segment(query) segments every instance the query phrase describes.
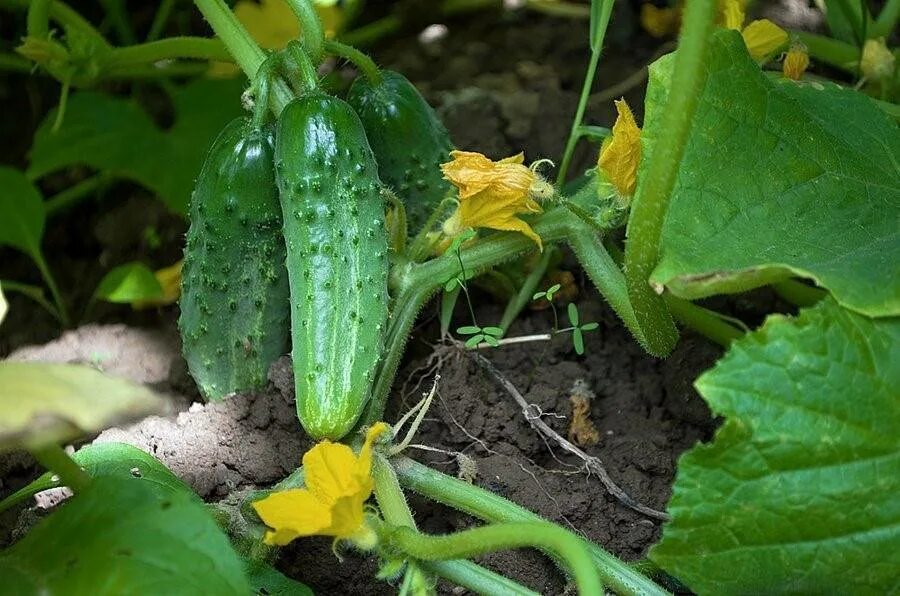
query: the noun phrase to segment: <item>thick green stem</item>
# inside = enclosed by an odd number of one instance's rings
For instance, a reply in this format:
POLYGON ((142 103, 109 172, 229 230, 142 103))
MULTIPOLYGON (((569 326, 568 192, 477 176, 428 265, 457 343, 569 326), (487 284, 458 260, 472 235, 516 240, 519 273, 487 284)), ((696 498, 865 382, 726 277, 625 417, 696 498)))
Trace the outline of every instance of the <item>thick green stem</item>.
POLYGON ((58 476, 63 484, 77 494, 88 487, 91 481, 90 476, 69 456, 65 452, 62 448, 55 444, 49 444, 41 446, 29 448, 29 453, 43 466, 58 476))
POLYGON ((514 581, 467 560, 448 560, 444 561, 421 561, 419 564, 422 569, 478 594, 494 596, 540 596, 538 593, 514 581))
POLYGON ((671 351, 678 339, 678 334, 663 298, 650 287, 649 278, 658 261, 661 232, 670 197, 675 184, 684 150, 707 75, 706 61, 716 5, 714 0, 688 0, 685 6, 684 21, 660 133, 649 156, 649 162, 632 202, 628 226, 625 256, 625 274, 630 298, 649 353, 663 357, 671 351))
POLYGON ((613 7, 614 0, 602 0, 598 22, 592 22, 591 55, 578 104, 564 152, 556 182, 558 187, 565 183, 566 178, 576 146, 581 134, 584 115, 602 52, 603 43, 613 7))
POLYGON ((27 36, 43 40, 47 38, 49 34, 49 26, 50 0, 32 0, 27 15, 27 36))
POLYGON ((860 55, 860 49, 847 43, 825 36, 803 31, 792 31, 791 35, 796 37, 806 48, 808 53, 813 60, 833 66, 855 76, 857 72, 860 55))
POLYGON ((375 62, 367 55, 356 48, 340 42, 327 39, 324 43, 324 48, 327 53, 347 59, 357 67, 374 87, 381 83, 382 77, 381 73, 375 62))
POLYGON ((826 291, 819 288, 812 287, 794 279, 788 279, 779 282, 773 283, 772 287, 779 296, 785 300, 799 307, 809 307, 815 305, 827 295, 826 291))
POLYGON ((526 522, 499 523, 441 536, 429 536, 403 526, 382 525, 376 528, 380 541, 412 558, 424 560, 442 560, 466 558, 500 550, 529 547, 538 548, 565 562, 577 585, 580 595, 602 595, 603 588, 590 556, 581 540, 559 527, 544 521, 526 522))
POLYGON ((725 348, 729 347, 732 342, 744 336, 743 331, 729 324, 714 312, 667 293, 664 298, 668 307, 677 320, 684 325, 725 348))
MULTIPOLYGON (((542 521, 541 517, 495 494, 441 473, 405 457, 397 457, 392 460, 402 486, 488 522, 523 522, 542 521)), ((622 596, 635 595, 663 595, 667 593, 649 579, 632 570, 628 565, 597 546, 579 538, 586 547, 601 578, 611 589, 622 596)))
POLYGON ((298 77, 299 86, 305 91, 315 90, 318 86, 318 76, 317 71, 311 59, 301 44, 292 40, 287 47, 287 54, 291 59, 291 65, 297 68, 293 75, 298 77))
POLYGON ((215 39, 196 37, 172 37, 156 41, 115 49, 110 52, 104 59, 102 67, 104 71, 108 69, 120 69, 135 66, 153 64, 162 60, 175 59, 194 59, 229 62, 233 60, 232 56, 220 40, 215 39))
MULTIPOLYGON (((259 47, 228 7, 223 0, 194 0, 195 4, 202 13, 214 31, 246 75, 252 79, 266 58, 266 54, 259 47)), ((276 115, 293 99, 293 95, 283 82, 277 81, 273 86, 270 102, 276 115)))
POLYGON ((312 4, 309 0, 287 0, 287 1, 300 23, 302 40, 303 45, 315 64, 319 64, 324 56, 324 45, 325 37, 323 28, 320 20, 312 4))
MULTIPOLYGON (((59 1, 51 1, 49 5, 49 18, 62 25, 65 30, 76 30, 84 35, 93 39, 104 47, 109 47, 109 43, 98 30, 79 14, 64 3, 59 1)), ((0 0, 0 6, 8 7, 13 9, 22 10, 28 10, 32 5, 31 0, 0 0)))

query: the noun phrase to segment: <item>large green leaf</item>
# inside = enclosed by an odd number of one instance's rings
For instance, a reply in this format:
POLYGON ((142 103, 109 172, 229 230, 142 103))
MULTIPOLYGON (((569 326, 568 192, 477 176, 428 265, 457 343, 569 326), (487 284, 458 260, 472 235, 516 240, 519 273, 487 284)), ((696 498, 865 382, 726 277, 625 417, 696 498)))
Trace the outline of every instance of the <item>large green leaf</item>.
POLYGON ((40 255, 40 247, 45 221, 45 213, 42 195, 20 170, 7 167, 0 167, 0 245, 7 245, 18 249, 33 257, 40 255))
MULTIPOLYGON (((829 83, 801 82, 766 77, 749 56, 738 33, 723 30, 714 36, 708 61, 709 77, 699 104, 663 231, 661 260, 650 279, 682 297, 697 298, 717 293, 741 291, 793 274, 810 278, 829 289, 842 305, 871 316, 900 315, 900 133, 897 126, 864 95, 829 83)), ((668 56, 652 65, 643 138, 649 154, 661 123, 674 56, 668 56)))
POLYGON ((900 553, 900 319, 869 319, 840 307, 830 298, 795 319, 772 315, 761 329, 736 342, 717 366, 700 377, 695 384, 714 412, 727 418, 711 444, 697 446, 682 456, 669 509, 672 519, 665 527, 662 540, 651 552, 651 559, 700 594, 883 594, 896 592, 900 553))
POLYGON ((240 80, 219 81, 197 80, 178 89, 173 98, 175 122, 168 130, 161 130, 135 102, 92 91, 77 92, 70 97, 63 123, 57 133, 52 131, 56 111, 49 114, 35 135, 29 176, 39 177, 56 170, 74 165, 85 165, 136 181, 159 195, 169 208, 178 213, 185 213, 195 177, 199 171, 207 151, 215 136, 226 123, 241 113, 239 98, 241 87, 240 80))
POLYGON ((86 434, 162 411, 164 403, 154 392, 142 386, 104 374, 89 367, 75 365, 4 361, 0 363, 0 451, 24 445, 67 441, 86 434))
POLYGON ((247 571, 248 579, 254 594, 264 594, 270 596, 313 596, 313 592, 309 587, 302 583, 287 577, 266 563, 253 563, 247 565, 247 571))
POLYGON ((78 494, 35 528, 11 548, 0 555, 0 573, 3 577, 0 593, 24 596, 35 594, 83 595, 158 594, 174 595, 213 594, 247 596, 249 589, 240 560, 204 505, 188 494, 161 490, 139 478, 104 477, 95 478, 86 490, 78 494))

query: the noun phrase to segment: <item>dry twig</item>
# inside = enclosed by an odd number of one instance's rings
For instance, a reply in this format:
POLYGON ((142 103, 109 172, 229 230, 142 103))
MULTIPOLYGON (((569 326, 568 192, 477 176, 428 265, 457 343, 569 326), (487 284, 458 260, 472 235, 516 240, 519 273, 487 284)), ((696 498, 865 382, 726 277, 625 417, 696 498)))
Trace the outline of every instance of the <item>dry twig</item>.
POLYGON ((599 458, 589 455, 548 426, 539 416, 528 415, 534 409, 532 405, 528 403, 513 383, 506 378, 488 359, 476 352, 466 352, 483 368, 509 393, 522 409, 522 413, 531 426, 541 435, 556 442, 561 448, 582 460, 589 471, 596 474, 607 491, 622 504, 648 517, 664 521, 670 519, 668 514, 651 508, 640 503, 630 496, 612 480, 599 458))

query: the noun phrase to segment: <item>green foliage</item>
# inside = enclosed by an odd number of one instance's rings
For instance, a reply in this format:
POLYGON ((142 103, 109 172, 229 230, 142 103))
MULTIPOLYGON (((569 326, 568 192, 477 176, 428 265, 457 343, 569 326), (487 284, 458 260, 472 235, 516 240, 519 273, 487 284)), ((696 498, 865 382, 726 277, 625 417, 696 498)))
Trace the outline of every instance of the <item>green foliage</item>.
POLYGON ((91 91, 75 92, 69 99, 64 121, 56 133, 52 130, 56 115, 55 110, 48 114, 35 136, 31 164, 28 170, 29 177, 36 178, 70 166, 84 165, 135 181, 156 193, 173 212, 185 214, 193 185, 211 141, 227 122, 240 114, 239 96, 242 82, 238 81, 196 80, 176 89, 173 95, 174 122, 170 128, 162 131, 135 101, 91 91))
POLYGON ((94 479, 88 488, 40 523, 24 538, 0 555, 0 570, 4 579, 2 591, 12 594, 116 595, 125 593, 184 594, 204 593, 245 596, 249 591, 240 559, 203 505, 192 495, 152 484, 142 478, 101 476, 94 479))
POLYGON ((163 406, 160 398, 150 390, 130 382, 105 375, 91 368, 76 365, 33 363, 8 361, 0 363, 0 452, 20 446, 63 442, 122 423, 160 412, 163 406))
POLYGON ((900 319, 870 319, 843 309, 830 299, 802 312, 796 319, 772 315, 761 329, 736 342, 717 366, 699 378, 696 386, 715 414, 726 417, 712 444, 697 446, 682 457, 662 541, 650 552, 653 560, 700 594, 743 593, 821 593, 884 594, 896 587, 896 571, 900 566, 900 512, 896 506, 900 485, 900 368, 897 364, 900 336, 900 319))
POLYGON ((251 564, 247 570, 248 581, 254 594, 265 594, 271 596, 313 596, 313 592, 307 585, 287 577, 268 564, 251 564))
MULTIPOLYGON (((900 212, 900 174, 895 157, 900 154, 900 132, 895 124, 864 95, 829 83, 800 83, 766 77, 748 55, 737 32, 721 31, 714 36, 708 66, 710 73, 689 138, 663 232, 661 259, 650 280, 667 287, 676 295, 692 299, 717 293, 742 291, 793 275, 811 278, 831 291, 841 305, 871 316, 900 315, 900 278, 895 267, 900 258, 897 223, 900 212)), ((661 120, 674 58, 667 56, 653 65, 647 96, 644 133, 645 151, 651 154, 661 120)))
POLYGON ((867 20, 871 20, 866 4, 857 0, 824 0, 825 14, 829 29, 835 38, 861 47, 866 36, 867 20))
POLYGON ((107 273, 98 285, 94 294, 95 298, 114 303, 127 304, 147 300, 157 299, 163 297, 163 289, 152 271, 145 265, 139 262, 132 262, 117 267, 107 273))
POLYGON ((41 192, 18 170, 6 167, 0 167, 0 227, 0 245, 7 245, 22 251, 36 260, 40 259, 41 251, 40 247, 46 218, 41 192))

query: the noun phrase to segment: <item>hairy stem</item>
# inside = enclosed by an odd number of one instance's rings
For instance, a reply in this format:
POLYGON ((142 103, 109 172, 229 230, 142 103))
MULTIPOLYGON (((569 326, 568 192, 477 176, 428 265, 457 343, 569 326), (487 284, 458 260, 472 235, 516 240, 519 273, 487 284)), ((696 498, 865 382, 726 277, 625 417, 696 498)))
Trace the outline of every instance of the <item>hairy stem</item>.
POLYGON ((151 64, 168 59, 194 59, 231 62, 233 58, 220 40, 197 37, 172 37, 160 40, 116 49, 111 51, 105 59, 102 66, 103 70, 151 64))
POLYGON ((603 588, 590 556, 581 540, 559 527, 544 521, 499 523, 441 536, 431 536, 420 533, 408 527, 385 525, 376 527, 380 541, 415 559, 428 560, 442 560, 468 558, 495 551, 515 548, 532 547, 538 548, 565 562, 567 569, 574 579, 580 594, 599 595, 603 593, 603 588))
POLYGON ((663 298, 650 287, 648 280, 658 260, 660 236, 671 193, 674 187, 692 122, 707 75, 705 63, 716 5, 714 0, 689 0, 685 6, 684 21, 660 133, 649 157, 650 161, 645 170, 632 203, 628 225, 625 258, 625 273, 630 299, 648 351, 657 356, 665 356, 671 351, 678 339, 678 334, 663 298))
POLYGON ((376 64, 369 56, 357 49, 349 45, 337 41, 329 40, 324 41, 324 48, 327 53, 344 58, 354 64, 370 82, 374 86, 380 85, 382 79, 382 74, 376 64))
POLYGON ((310 56, 315 65, 320 63, 324 56, 324 47, 325 37, 323 28, 320 20, 312 4, 309 0, 286 0, 300 23, 302 42, 304 47, 310 56))
MULTIPOLYGON (((439 472, 405 457, 397 457, 392 460, 401 485, 430 498, 488 522, 520 522, 543 521, 538 515, 495 494, 439 472)), ((613 590, 622 596, 637 595, 663 595, 667 593, 649 579, 634 571, 626 564, 597 546, 578 537, 585 545, 602 580, 613 590)))

